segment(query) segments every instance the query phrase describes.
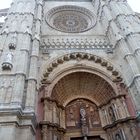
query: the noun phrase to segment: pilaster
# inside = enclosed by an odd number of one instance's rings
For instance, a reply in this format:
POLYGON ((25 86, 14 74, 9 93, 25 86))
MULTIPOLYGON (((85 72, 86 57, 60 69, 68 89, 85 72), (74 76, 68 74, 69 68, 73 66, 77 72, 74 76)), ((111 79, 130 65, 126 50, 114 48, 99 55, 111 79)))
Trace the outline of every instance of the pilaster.
POLYGON ((37 90, 38 74, 38 64, 39 54, 40 38, 41 25, 42 17, 42 6, 43 2, 44 1, 40 0, 38 2, 37 0, 37 5, 36 9, 37 7, 36 18, 34 20, 35 24, 33 25, 35 26, 34 29, 33 41, 31 53, 30 60, 29 74, 27 88, 26 105, 25 109, 31 109, 33 112, 35 109, 35 108, 37 97, 37 92, 38 88, 37 90))

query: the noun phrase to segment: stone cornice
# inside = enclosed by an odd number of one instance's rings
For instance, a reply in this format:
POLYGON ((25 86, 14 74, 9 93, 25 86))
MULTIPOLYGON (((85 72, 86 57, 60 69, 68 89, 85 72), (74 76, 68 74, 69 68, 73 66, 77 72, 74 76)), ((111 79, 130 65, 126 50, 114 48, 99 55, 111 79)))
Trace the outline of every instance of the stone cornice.
POLYGON ((48 102, 55 102, 58 108, 61 108, 63 111, 65 107, 60 104, 56 99, 52 99, 51 97, 44 97, 40 99, 42 100, 40 101, 45 102, 46 99, 48 102))
POLYGON ((0 9, 0 17, 3 16, 7 16, 7 11, 8 13, 9 8, 5 8, 7 9, 0 9))
POLYGON ((11 12, 7 14, 10 15, 26 15, 24 16, 29 15, 30 15, 34 17, 34 14, 30 12, 11 12))
POLYGON ((127 0, 107 0, 107 2, 127 2, 127 0))
POLYGON ((119 98, 124 97, 127 95, 125 94, 122 94, 118 95, 112 98, 105 104, 100 105, 99 108, 103 108, 102 107, 109 104, 110 102, 111 104, 111 101, 119 98))
POLYGON ((130 121, 136 121, 136 117, 134 115, 133 117, 129 117, 121 119, 119 119, 115 121, 111 124, 104 126, 103 129, 106 130, 114 127, 120 124, 129 122, 130 121))
POLYGON ((17 125, 22 127, 23 125, 23 127, 26 126, 30 126, 32 129, 32 131, 35 135, 36 127, 37 123, 36 118, 34 113, 29 111, 30 112, 24 112, 24 110, 19 107, 15 105, 15 108, 7 107, 5 108, 4 106, 0 107, 0 114, 3 118, 3 119, 4 120, 0 121, 0 125, 2 123, 16 123, 17 125), (9 116, 15 116, 19 118, 17 119, 12 119, 13 118, 9 116), (4 119, 5 116, 7 118, 8 115, 11 119, 7 120, 8 119, 4 119))
POLYGON ((48 121, 41 121, 39 124, 41 127, 46 126, 57 129, 60 133, 61 132, 65 133, 66 131, 66 129, 62 127, 58 124, 56 123, 52 123, 48 121))

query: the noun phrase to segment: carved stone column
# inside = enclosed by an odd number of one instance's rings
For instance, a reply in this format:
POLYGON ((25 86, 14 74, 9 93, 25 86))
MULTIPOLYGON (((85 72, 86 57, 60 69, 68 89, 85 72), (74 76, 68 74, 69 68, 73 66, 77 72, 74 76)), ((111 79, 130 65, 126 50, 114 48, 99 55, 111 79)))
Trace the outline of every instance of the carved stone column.
POLYGON ((45 100, 44 103, 44 121, 47 121, 52 123, 53 121, 53 102, 51 101, 45 100))
POLYGON ((118 107, 118 111, 120 115, 120 118, 119 119, 125 118, 126 116, 124 112, 126 110, 124 110, 120 101, 120 99, 116 99, 116 102, 118 107))
POLYGON ((126 106, 126 101, 124 97, 121 97, 120 102, 121 102, 123 111, 127 118, 128 117, 130 116, 130 115, 128 111, 127 104, 126 106))
POLYGON ((99 111, 101 122, 102 126, 104 127, 107 123, 105 111, 102 107, 99 111))
POLYGON ((52 120, 53 118, 53 123, 57 124, 57 107, 56 102, 53 102, 52 105, 52 110, 53 110, 52 114, 53 112, 52 117, 53 117, 52 120))
POLYGON ((48 131, 47 126, 43 126, 41 133, 42 131, 42 135, 43 139, 41 140, 49 140, 49 136, 48 133, 49 135, 48 131))
POLYGON ((60 127, 65 128, 65 112, 64 108, 61 107, 60 110, 60 127))

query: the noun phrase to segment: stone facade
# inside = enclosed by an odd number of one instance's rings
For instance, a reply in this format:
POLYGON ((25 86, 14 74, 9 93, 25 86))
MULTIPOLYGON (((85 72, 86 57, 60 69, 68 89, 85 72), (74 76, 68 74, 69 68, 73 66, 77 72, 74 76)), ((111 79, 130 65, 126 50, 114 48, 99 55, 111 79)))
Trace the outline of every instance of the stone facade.
POLYGON ((7 9, 0 11, 0 16, 7 16, 0 32, 0 138, 4 140, 83 140, 139 140, 140 138, 140 56, 140 21, 139 14, 133 12, 125 0, 43 0, 14 0, 9 10, 8 14, 6 14, 7 9))

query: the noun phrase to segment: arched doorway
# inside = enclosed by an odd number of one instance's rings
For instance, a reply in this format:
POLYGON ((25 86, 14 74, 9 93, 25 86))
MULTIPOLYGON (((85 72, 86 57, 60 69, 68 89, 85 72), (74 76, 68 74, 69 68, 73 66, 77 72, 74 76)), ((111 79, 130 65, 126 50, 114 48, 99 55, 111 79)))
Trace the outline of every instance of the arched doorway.
MULTIPOLYGON (((97 74, 86 72, 81 71, 77 71, 68 74, 58 80, 52 88, 51 82, 49 85, 52 89, 51 94, 47 94, 48 90, 47 91, 48 85, 42 87, 42 92, 44 97, 42 99, 44 112, 43 117, 43 121, 40 123, 42 131, 42 140, 88 140, 86 139, 93 140, 116 140, 116 136, 121 137, 121 140, 125 140, 126 136, 125 131, 126 128, 125 123, 131 121, 132 119, 128 110, 125 96, 127 95, 124 91, 119 89, 118 92, 115 88, 114 83, 111 84, 101 76, 97 74)), ((133 124, 133 121, 130 123, 133 124)))
POLYGON ((86 72, 75 72, 65 76, 58 81, 52 90, 51 99, 57 103, 54 104, 59 104, 59 106, 63 106, 63 117, 59 120, 58 113, 56 117, 52 119, 57 121, 54 123, 59 123, 64 125, 66 131, 63 138, 68 140, 77 138, 78 139, 84 139, 84 137, 88 138, 89 139, 98 138, 96 139, 101 139, 101 137, 106 137, 107 139, 106 133, 103 129, 101 125, 101 121, 99 113, 100 108, 99 107, 105 104, 110 101, 110 100, 116 96, 116 94, 113 89, 108 82, 99 76, 95 74, 93 74, 86 72), (80 110, 82 109, 86 110, 85 111, 85 116, 86 122, 83 122, 83 125, 80 110), (75 103, 77 108, 68 108, 73 105, 73 107, 75 103), (93 114, 92 109, 96 110, 95 116, 93 116, 93 114), (90 109, 86 108, 86 106, 90 106, 90 109), (73 119, 69 118, 73 116, 73 119), (73 112, 74 114, 71 113, 73 112), (75 121, 75 126, 74 124, 75 121))

